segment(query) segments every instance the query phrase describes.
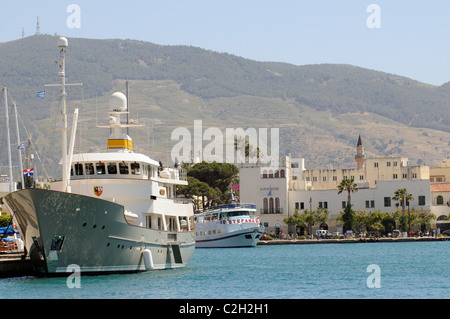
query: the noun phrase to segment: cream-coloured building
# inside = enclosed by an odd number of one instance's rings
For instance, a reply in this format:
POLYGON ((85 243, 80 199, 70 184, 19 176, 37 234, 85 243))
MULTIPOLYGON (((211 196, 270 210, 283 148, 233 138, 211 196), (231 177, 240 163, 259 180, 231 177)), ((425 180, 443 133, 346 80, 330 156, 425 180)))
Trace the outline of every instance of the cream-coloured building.
POLYGON ((450 182, 450 159, 447 158, 438 165, 438 167, 432 168, 430 168, 430 180, 432 183, 435 182, 439 183, 440 182, 450 182))
MULTIPOLYGON (((319 207, 326 208, 330 211, 330 220, 326 226, 331 231, 342 231, 342 227, 334 220, 346 205, 347 193, 338 194, 337 188, 339 183, 346 178, 352 178, 358 186, 358 192, 352 194, 352 203, 355 210, 363 209, 367 211, 379 210, 393 213, 396 209, 396 203, 392 198, 396 189, 405 188, 413 195, 414 199, 408 206, 417 210, 430 211, 442 219, 450 214, 450 207, 436 204, 436 200, 432 191, 430 180, 430 171, 450 181, 450 167, 445 166, 435 170, 423 165, 419 166, 410 166, 407 157, 366 158, 360 137, 357 145, 356 168, 347 169, 329 168, 306 170, 303 158, 293 158, 289 155, 282 158, 279 167, 275 169, 266 168, 253 164, 241 164, 240 169, 240 196, 241 202, 255 203, 268 233, 288 232, 288 226, 282 221, 297 210, 314 210, 319 207)), ((450 196, 450 190, 442 196, 450 196)))
POLYGON ((436 167, 434 168, 430 168, 431 196, 432 211, 437 218, 436 225, 442 229, 450 229, 450 221, 445 219, 450 215, 450 159, 447 158, 436 167))

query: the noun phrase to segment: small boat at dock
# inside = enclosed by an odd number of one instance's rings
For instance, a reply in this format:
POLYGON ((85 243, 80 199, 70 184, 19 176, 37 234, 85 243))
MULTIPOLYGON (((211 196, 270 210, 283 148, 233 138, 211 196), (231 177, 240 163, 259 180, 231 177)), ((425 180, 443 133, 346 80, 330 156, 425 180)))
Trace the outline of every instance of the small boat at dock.
POLYGON ((256 215, 256 205, 252 204, 231 203, 219 206, 194 215, 196 234, 196 248, 214 248, 237 247, 255 247, 264 232, 264 227, 262 227, 259 219, 256 215))

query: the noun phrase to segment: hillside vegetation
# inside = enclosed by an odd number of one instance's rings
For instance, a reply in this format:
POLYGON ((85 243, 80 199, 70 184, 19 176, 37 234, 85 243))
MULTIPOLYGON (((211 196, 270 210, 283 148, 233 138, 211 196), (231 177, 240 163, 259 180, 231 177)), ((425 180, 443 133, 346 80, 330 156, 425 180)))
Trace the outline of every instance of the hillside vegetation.
MULTIPOLYGON (((135 129, 136 136, 132 136, 140 145, 153 155, 166 160, 171 147, 170 133, 176 126, 191 127, 195 119, 203 119, 204 126, 231 127, 280 127, 282 154, 292 152, 294 156, 305 157, 309 166, 320 167, 329 164, 352 163, 357 136, 361 134, 368 154, 374 156, 410 156, 414 164, 422 161, 422 153, 435 162, 448 155, 450 139, 450 83, 437 87, 399 76, 348 65, 313 65, 297 66, 284 63, 258 62, 224 53, 219 53, 189 46, 162 46, 151 43, 131 40, 117 40, 69 39, 67 66, 68 83, 83 82, 83 88, 72 87, 68 89, 70 104, 81 108, 81 129, 95 126, 96 113, 105 120, 109 94, 116 90, 124 91, 124 81, 129 80, 131 85, 130 100, 132 116, 152 124, 151 128, 135 129)), ((55 62, 58 58, 57 36, 40 35, 0 44, 0 79, 9 89, 32 132, 53 168, 57 168, 58 156, 54 146, 59 140, 53 136, 54 115, 57 109, 58 88, 44 88, 44 84, 56 83, 58 67, 55 62), (46 99, 36 99, 36 92, 46 89, 46 99)), ((93 134, 82 133, 77 147, 89 147, 104 142, 108 132, 95 129, 93 134)))

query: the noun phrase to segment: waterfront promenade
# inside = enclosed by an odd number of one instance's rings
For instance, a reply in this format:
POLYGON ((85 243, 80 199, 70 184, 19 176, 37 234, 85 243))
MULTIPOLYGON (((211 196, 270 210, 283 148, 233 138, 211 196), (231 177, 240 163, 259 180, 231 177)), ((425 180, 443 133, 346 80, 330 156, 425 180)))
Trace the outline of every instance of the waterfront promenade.
POLYGON ((275 245, 310 244, 323 244, 332 243, 336 244, 365 243, 390 242, 405 242, 444 241, 450 241, 450 237, 408 237, 404 238, 400 237, 396 238, 384 237, 378 238, 357 238, 335 239, 284 239, 262 240, 258 241, 258 245, 275 245))

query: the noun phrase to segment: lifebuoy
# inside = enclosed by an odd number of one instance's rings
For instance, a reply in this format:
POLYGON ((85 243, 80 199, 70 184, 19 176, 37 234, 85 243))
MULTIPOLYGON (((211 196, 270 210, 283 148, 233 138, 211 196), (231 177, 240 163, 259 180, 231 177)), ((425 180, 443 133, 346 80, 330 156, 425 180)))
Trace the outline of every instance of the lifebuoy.
POLYGON ((13 228, 14 230, 18 230, 18 229, 17 225, 13 224, 13 228))

